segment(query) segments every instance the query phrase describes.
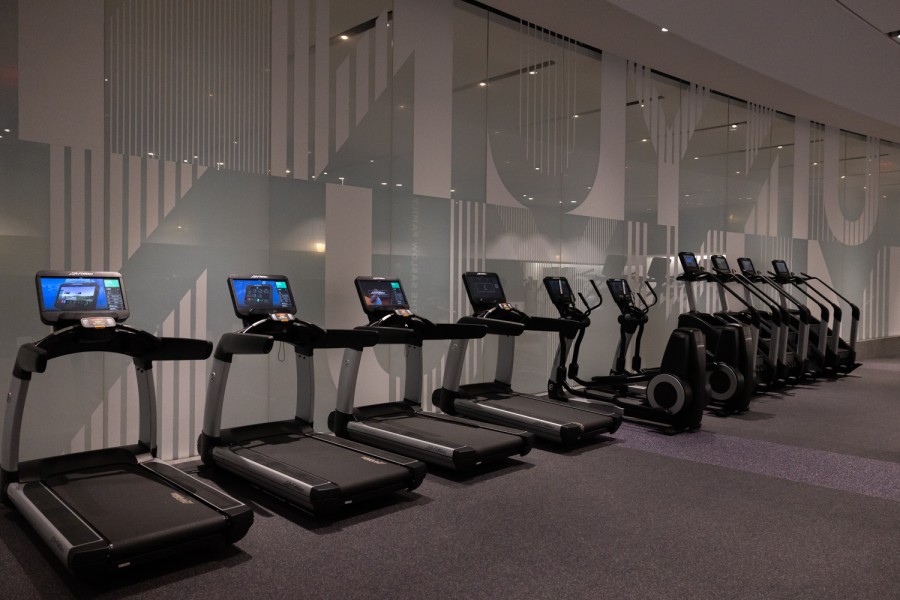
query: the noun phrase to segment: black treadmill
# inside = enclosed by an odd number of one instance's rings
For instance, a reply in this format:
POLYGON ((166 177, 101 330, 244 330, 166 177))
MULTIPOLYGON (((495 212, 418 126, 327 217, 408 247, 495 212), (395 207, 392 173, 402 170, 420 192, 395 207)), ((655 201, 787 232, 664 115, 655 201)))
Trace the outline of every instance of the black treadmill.
POLYGON ((297 310, 287 277, 279 275, 229 276, 228 285, 235 312, 245 326, 237 332, 224 334, 217 343, 213 370, 208 388, 203 428, 198 445, 203 463, 230 471, 278 497, 316 514, 329 514, 345 506, 405 489, 414 490, 425 477, 426 467, 422 462, 314 430, 314 388, 313 349, 351 347, 360 349, 376 343, 377 333, 357 330, 325 330, 295 317, 297 310), (275 340, 294 346, 297 381, 296 415, 294 419, 221 429, 225 390, 234 354, 268 354, 275 340))
POLYGON ((205 360, 213 348, 207 340, 159 337, 121 324, 129 315, 121 274, 109 272, 40 271, 35 278, 42 321, 55 329, 48 337, 19 347, 8 397, 0 453, 2 499, 14 505, 69 570, 78 576, 97 576, 186 551, 235 542, 244 536, 254 519, 250 507, 156 458, 156 403, 152 363, 157 360, 205 360), (49 360, 81 352, 108 352, 132 356, 138 381, 139 439, 135 444, 19 462, 22 419, 31 375, 45 372, 49 360))
POLYGON ((374 277, 357 277, 355 282, 360 301, 370 323, 358 329, 378 333, 379 344, 405 344, 406 374, 403 401, 354 407, 354 391, 363 348, 346 348, 343 359, 338 391, 337 410, 329 417, 329 426, 337 435, 420 459, 429 464, 462 472, 470 471, 485 463, 528 453, 534 444, 533 435, 523 430, 494 425, 488 425, 457 417, 424 411, 421 406, 422 372, 422 346, 424 340, 465 340, 484 336, 487 330, 482 326, 458 324, 436 324, 412 313, 399 280, 374 277))
POLYGON ((615 432, 621 424, 623 412, 619 407, 603 402, 578 405, 541 396, 516 392, 511 387, 515 338, 525 330, 555 332, 571 339, 578 330, 578 323, 561 319, 529 316, 508 304, 497 273, 468 272, 463 275, 464 286, 476 315, 462 318, 461 322, 486 325, 488 333, 500 336, 495 377, 493 381, 460 385, 467 340, 459 339, 453 341, 445 366, 442 388, 434 392, 435 403, 445 412, 481 421, 522 428, 547 441, 567 445, 602 434, 615 432))

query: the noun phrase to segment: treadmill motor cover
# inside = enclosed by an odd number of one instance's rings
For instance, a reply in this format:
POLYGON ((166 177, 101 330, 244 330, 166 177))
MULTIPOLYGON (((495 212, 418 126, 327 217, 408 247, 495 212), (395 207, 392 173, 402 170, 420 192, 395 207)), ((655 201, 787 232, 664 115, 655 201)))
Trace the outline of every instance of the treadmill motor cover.
POLYGON ((129 315, 122 277, 118 272, 87 272, 39 271, 35 277, 41 319, 43 323, 50 325, 65 321, 76 321, 83 317, 111 317, 117 322, 125 321, 129 315))

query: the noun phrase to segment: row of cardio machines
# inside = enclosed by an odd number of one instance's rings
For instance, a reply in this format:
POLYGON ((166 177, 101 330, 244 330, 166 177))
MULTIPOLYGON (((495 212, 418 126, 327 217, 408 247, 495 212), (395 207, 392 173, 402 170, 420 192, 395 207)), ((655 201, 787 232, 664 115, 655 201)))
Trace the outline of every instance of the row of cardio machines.
MULTIPOLYGON (((353 329, 324 329, 296 318, 297 309, 287 277, 267 275, 233 276, 227 280, 232 303, 244 327, 221 337, 215 349, 198 449, 203 462, 230 472, 279 498, 319 515, 350 504, 420 485, 428 465, 465 473, 487 462, 529 453, 536 439, 568 446, 618 429, 623 411, 608 403, 574 404, 517 392, 511 388, 513 339, 528 330, 570 333, 572 325, 562 320, 530 317, 508 305, 496 274, 470 273, 463 278, 477 313, 452 324, 435 324, 411 312, 399 280, 357 277, 356 289, 369 324, 353 329), (294 347, 297 383, 294 419, 227 428, 222 427, 225 390, 234 356, 269 354, 277 341, 294 347), (405 345, 407 360, 403 401, 355 407, 356 379, 363 349, 381 343, 405 345), (313 352, 323 348, 344 348, 336 409, 329 418, 332 435, 313 430, 314 398, 313 352), (459 385, 468 341, 489 334, 502 336, 494 382, 459 385), (421 351, 425 340, 451 340, 442 387, 434 392, 435 403, 445 414, 424 411, 420 405, 422 376, 421 351)), ((207 340, 161 337, 124 325, 130 314, 123 280, 119 273, 42 271, 35 277, 41 320, 54 328, 48 337, 18 348, 0 444, 0 495, 23 515, 70 572, 89 577, 118 572, 174 554, 239 541, 253 524, 253 511, 246 504, 157 459, 156 402, 152 364, 161 360, 206 360, 214 350, 207 340), (27 461, 18 460, 24 411, 31 377, 46 370, 49 360, 82 352, 118 353, 133 358, 139 397, 139 439, 133 444, 27 461)))
POLYGON ((738 269, 732 269, 724 255, 710 256, 711 271, 704 269, 692 252, 680 252, 679 257, 683 272, 679 279, 685 282, 689 311, 680 317, 682 321, 696 323, 714 335, 718 327, 739 325, 748 328, 751 336, 748 355, 752 358, 752 370, 746 369, 753 392, 765 392, 819 377, 834 378, 849 374, 861 364, 855 360, 860 312, 859 308, 820 278, 805 273, 793 274, 784 260, 776 259, 772 261, 773 272, 763 273, 757 270, 750 258, 738 258, 738 269), (718 309, 707 313, 699 309, 694 283, 713 284, 717 292, 718 309), (847 340, 843 339, 844 308, 849 308, 850 330, 847 340))

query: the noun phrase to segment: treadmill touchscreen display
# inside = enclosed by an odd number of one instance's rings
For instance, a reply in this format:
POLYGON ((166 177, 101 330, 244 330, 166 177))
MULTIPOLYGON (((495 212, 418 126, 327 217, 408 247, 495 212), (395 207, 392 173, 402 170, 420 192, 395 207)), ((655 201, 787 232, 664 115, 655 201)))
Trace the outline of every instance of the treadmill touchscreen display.
POLYGON ((250 276, 232 276, 228 278, 229 289, 236 315, 240 318, 256 315, 283 313, 296 314, 296 307, 287 278, 280 275, 254 275, 250 276))
POLYGON ((681 261, 683 270, 684 272, 689 274, 699 272, 700 268, 695 255, 692 253, 684 252, 678 254, 681 261))
POLYGON ((495 273, 480 273, 471 272, 463 274, 463 280, 471 303, 476 310, 495 306, 502 303, 506 303, 507 301, 500 282, 499 276, 495 273))
POLYGON ((74 272, 42 271, 37 274, 36 279, 41 317, 44 322, 49 324, 63 321, 77 320, 84 316, 96 316, 111 317, 118 321, 122 321, 128 317, 128 313, 121 274, 109 272, 74 272))
POLYGON ((715 255, 711 257, 711 258, 714 269, 719 272, 730 272, 730 268, 728 264, 727 259, 723 256, 719 255, 715 255))
POLYGON ((756 272, 752 260, 746 257, 738 258, 738 266, 742 273, 749 274, 755 274, 756 272))
POLYGON ((546 277, 544 280, 545 286, 550 296, 551 300, 554 304, 567 303, 574 303, 574 295, 566 277, 546 277))
POLYGON ((789 275, 790 272, 786 263, 784 260, 774 259, 772 263, 776 275, 789 275))
POLYGON ((399 280, 370 277, 357 277, 355 283, 364 311, 368 313, 381 313, 410 308, 399 280))

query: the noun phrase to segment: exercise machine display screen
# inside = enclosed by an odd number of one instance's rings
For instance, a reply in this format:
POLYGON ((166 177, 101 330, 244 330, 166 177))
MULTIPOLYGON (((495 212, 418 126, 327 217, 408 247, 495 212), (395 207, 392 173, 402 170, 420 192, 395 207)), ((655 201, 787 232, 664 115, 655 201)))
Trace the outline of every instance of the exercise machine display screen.
POLYGON ((111 317, 117 321, 123 321, 129 316, 121 274, 112 272, 84 272, 42 271, 36 274, 36 280, 41 318, 44 323, 51 324, 66 321, 76 321, 85 316, 111 317))
POLYGON ((566 277, 544 277, 544 283, 546 288, 550 296, 551 300, 554 304, 569 303, 574 304, 574 295, 566 277))
POLYGON ((682 252, 678 255, 681 262, 683 270, 686 274, 692 274, 700 272, 701 270, 695 255, 690 252, 682 252))
POLYGON ((363 309, 367 313, 385 313, 403 309, 409 309, 408 301, 399 280, 374 277, 356 277, 355 283, 363 309))
POLYGON ((711 259, 714 270, 721 273, 726 273, 730 272, 730 268, 726 258, 720 255, 713 255, 711 259))
POLYGON ((280 275, 261 275, 233 276, 228 277, 228 285, 236 315, 240 318, 244 318, 254 315, 263 315, 279 313, 295 314, 297 310, 287 277, 280 275))
POLYGON ((790 271, 785 261, 783 260, 776 259, 772 261, 772 264, 776 275, 782 276, 790 275, 790 271))
POLYGON ((618 304, 620 304, 624 301, 630 300, 631 296, 631 290, 626 280, 622 279, 607 279, 607 286, 614 300, 618 304))
POLYGON ((463 275, 464 284, 472 306, 477 310, 495 306, 502 303, 506 303, 507 301, 500 282, 499 276, 495 273, 468 272, 463 275))
POLYGON ((756 273, 752 260, 748 258, 743 257, 738 259, 738 266, 742 273, 751 275, 755 275, 756 273))

